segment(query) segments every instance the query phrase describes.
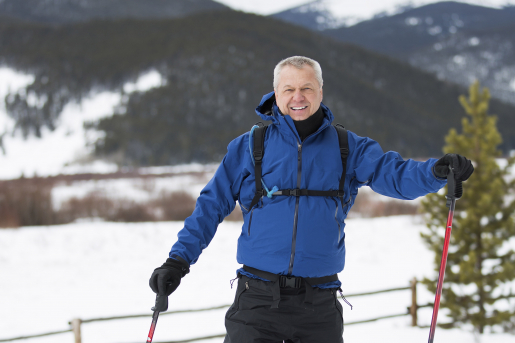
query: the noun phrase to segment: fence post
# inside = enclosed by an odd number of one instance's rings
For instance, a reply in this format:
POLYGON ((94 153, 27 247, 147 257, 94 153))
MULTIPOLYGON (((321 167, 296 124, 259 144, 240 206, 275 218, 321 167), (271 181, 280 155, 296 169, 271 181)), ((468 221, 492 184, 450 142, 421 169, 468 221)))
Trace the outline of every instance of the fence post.
POLYGON ((412 319, 412 325, 413 327, 417 326, 417 280, 418 279, 414 278, 411 281, 412 301, 412 303, 410 308, 410 312, 412 319))
POLYGON ((76 318, 71 321, 71 324, 74 335, 75 340, 74 343, 81 343, 81 319, 77 318, 76 318))

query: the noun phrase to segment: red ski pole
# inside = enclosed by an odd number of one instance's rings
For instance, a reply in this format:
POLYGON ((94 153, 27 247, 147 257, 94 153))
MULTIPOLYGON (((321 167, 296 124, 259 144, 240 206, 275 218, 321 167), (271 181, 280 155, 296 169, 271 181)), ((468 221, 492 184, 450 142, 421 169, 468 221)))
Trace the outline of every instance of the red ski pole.
POLYGON ((449 173, 447 177, 448 193, 446 196, 447 200, 447 206, 450 210, 448 216, 443 250, 436 292, 432 318, 428 343, 433 343, 440 301, 445 273, 449 245, 455 208, 455 204, 457 199, 461 198, 462 194, 463 194, 462 181, 456 181, 454 178, 454 170, 449 166, 449 173))
POLYGON ((152 341, 156 326, 160 311, 161 312, 165 312, 168 308, 168 296, 164 295, 157 295, 156 298, 155 305, 151 310, 155 312, 153 312, 152 321, 149 333, 147 339, 146 343, 151 343, 152 341))

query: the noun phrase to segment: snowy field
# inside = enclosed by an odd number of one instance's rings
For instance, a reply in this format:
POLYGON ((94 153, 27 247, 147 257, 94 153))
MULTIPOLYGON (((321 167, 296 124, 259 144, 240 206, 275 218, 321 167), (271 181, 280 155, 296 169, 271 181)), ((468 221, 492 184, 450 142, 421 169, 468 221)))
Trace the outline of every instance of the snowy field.
MULTIPOLYGON (((69 329, 67 322, 74 318, 85 319, 112 316, 147 313, 149 317, 82 324, 82 343, 144 342, 151 323, 151 308, 155 298, 148 285, 148 279, 153 269, 163 263, 183 223, 177 222, 145 223, 136 224, 93 222, 45 227, 29 227, 0 230, 0 339, 69 329)), ((347 220, 346 237, 348 251, 346 270, 340 274, 345 295, 356 293, 408 286, 410 279, 434 275, 432 255, 422 243, 418 233, 426 228, 416 215, 370 219, 347 220)), ((235 261, 237 239, 242 223, 222 223, 212 243, 184 279, 180 287, 170 298, 170 310, 205 308, 232 303, 234 294, 229 282, 239 265, 235 261)), ((224 309, 202 313, 161 315, 154 338, 155 342, 186 339, 224 333, 224 309)), ((344 342, 371 342, 394 343, 427 341, 428 328, 410 328, 410 316, 362 324, 345 326, 344 342)), ((355 309, 343 304, 345 322, 351 322, 405 312, 411 301, 411 294, 408 290, 365 297, 347 297, 355 309)), ((470 331, 457 329, 449 330, 437 329, 435 343, 474 343, 478 341, 470 331)), ((74 340, 71 332, 58 335, 22 341, 33 343, 69 343, 74 340)), ((510 343, 515 341, 515 337, 507 334, 484 334, 480 342, 510 343)), ((418 304, 424 304, 433 301, 434 295, 418 285, 418 304)), ((419 309, 419 325, 429 325, 431 318, 431 308, 419 309)), ((445 317, 442 309, 439 317, 444 323, 445 317)), ((203 342, 223 342, 220 338, 203 342)))

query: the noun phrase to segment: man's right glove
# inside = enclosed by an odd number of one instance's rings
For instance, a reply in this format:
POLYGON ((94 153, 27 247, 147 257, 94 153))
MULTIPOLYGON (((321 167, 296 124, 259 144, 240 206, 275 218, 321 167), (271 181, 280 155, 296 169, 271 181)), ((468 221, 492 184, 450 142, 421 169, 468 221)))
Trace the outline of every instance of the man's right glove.
POLYGON ((442 178, 446 178, 449 172, 449 165, 453 168, 454 172, 454 176, 455 180, 460 181, 466 181, 470 177, 474 170, 474 168, 470 160, 469 160, 463 156, 456 154, 446 154, 435 163, 434 168, 434 173, 437 177, 442 178))
POLYGON ((189 265, 186 261, 179 257, 177 259, 169 258, 166 261, 161 267, 155 269, 151 276, 149 283, 150 287, 156 294, 160 295, 164 295, 168 296, 176 290, 180 283, 182 277, 189 273, 189 265))

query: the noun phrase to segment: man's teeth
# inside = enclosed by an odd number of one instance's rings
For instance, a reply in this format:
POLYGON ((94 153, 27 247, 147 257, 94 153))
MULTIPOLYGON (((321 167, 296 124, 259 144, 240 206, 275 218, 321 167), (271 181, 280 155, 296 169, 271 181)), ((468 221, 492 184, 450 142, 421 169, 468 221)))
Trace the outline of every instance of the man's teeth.
POLYGON ((293 110, 301 110, 307 108, 307 106, 303 106, 305 107, 292 107, 293 110))

